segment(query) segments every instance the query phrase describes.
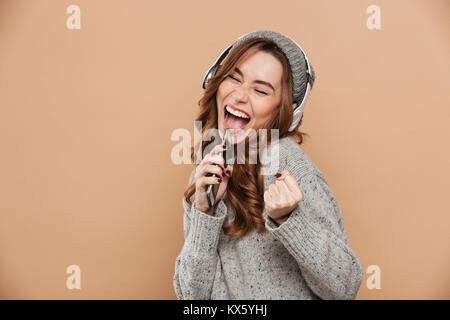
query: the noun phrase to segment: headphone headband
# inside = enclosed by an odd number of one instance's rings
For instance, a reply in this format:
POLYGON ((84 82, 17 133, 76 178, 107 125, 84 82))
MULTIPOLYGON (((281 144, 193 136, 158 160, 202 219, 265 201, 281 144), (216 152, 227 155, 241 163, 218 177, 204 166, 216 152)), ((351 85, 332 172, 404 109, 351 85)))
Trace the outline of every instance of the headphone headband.
POLYGON ((228 54, 233 46, 235 44, 232 44, 225 49, 216 60, 213 65, 209 68, 205 75, 203 79, 202 86, 203 89, 206 89, 207 84, 208 80, 214 76, 216 72, 218 67, 220 64, 228 54))

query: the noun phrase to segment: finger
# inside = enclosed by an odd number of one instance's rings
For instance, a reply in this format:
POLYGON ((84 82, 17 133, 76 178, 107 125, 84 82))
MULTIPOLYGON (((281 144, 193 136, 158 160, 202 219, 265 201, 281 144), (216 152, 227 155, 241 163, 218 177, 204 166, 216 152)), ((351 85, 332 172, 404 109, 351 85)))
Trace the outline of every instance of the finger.
POLYGON ((225 163, 225 168, 224 170, 227 178, 231 178, 233 171, 233 166, 226 166, 226 165, 225 163))
POLYGON ((278 174, 274 174, 276 175, 274 176, 276 181, 278 181, 284 179, 283 175, 280 173, 276 173, 278 174))
POLYGON ((278 189, 280 193, 281 198, 283 198, 283 200, 287 200, 289 198, 291 191, 286 184, 284 180, 280 180, 282 181, 276 181, 275 183, 278 188, 278 189))
POLYGON ((290 192, 297 192, 295 191, 299 188, 295 185, 296 181, 295 178, 294 178, 290 175, 285 175, 283 181, 286 186, 290 192))
POLYGON ((211 164, 210 164, 203 167, 201 173, 202 176, 211 175, 215 174, 216 175, 219 177, 224 177, 225 175, 225 174, 222 168, 218 166, 211 164))
POLYGON ((224 161, 223 157, 222 157, 218 155, 208 155, 202 160, 206 163, 204 164, 214 164, 218 165, 223 168, 224 168, 224 161))
POLYGON ((280 181, 276 181, 275 183, 278 188, 278 190, 280 194, 280 199, 283 203, 287 203, 291 201, 291 192, 288 188, 283 179, 280 181))
POLYGON ((270 193, 273 198, 278 198, 279 196, 279 192, 277 186, 275 184, 271 184, 268 189, 270 193))
POLYGON ((302 193, 301 189, 297 181, 292 175, 287 175, 289 176, 286 176, 285 180, 284 180, 289 189, 295 194, 302 193))
POLYGON ((213 148, 209 154, 210 155, 212 156, 217 155, 221 155, 226 149, 223 144, 219 144, 217 145, 213 148))
POLYGON ((288 174, 289 176, 289 172, 288 170, 284 170, 279 173, 278 172, 275 176, 275 179, 278 181, 284 180, 285 179, 288 174))
POLYGON ((219 184, 223 181, 221 180, 223 179, 212 176, 203 176, 196 181, 198 181, 198 185, 199 187, 203 187, 207 185, 214 184, 219 184))
POLYGON ((210 162, 221 166, 222 168, 224 165, 224 163, 225 161, 222 156, 218 155, 212 155, 208 156, 208 161, 210 161, 210 162))
POLYGON ((287 177, 286 176, 290 174, 288 170, 284 170, 279 173, 278 172, 275 176, 275 179, 279 181, 279 180, 283 180, 287 177))
MULTIPOLYGON (((230 166, 234 164, 235 162, 235 157, 231 157, 231 156, 224 155, 225 160, 226 158, 225 165, 225 169, 228 166, 230 166)), ((232 148, 231 146, 230 148, 232 148)))
POLYGON ((295 205, 302 199, 298 196, 300 195, 299 190, 293 191, 290 190, 287 184, 285 179, 280 187, 280 188, 285 194, 286 195, 284 199, 286 205, 291 206, 295 205))

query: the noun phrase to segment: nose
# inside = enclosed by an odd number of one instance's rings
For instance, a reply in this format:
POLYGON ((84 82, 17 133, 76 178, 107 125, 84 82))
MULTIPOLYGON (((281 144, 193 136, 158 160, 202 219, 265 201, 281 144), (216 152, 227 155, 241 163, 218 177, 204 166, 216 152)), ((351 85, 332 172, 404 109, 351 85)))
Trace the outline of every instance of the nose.
POLYGON ((243 85, 240 85, 233 89, 232 96, 235 102, 246 103, 247 103, 248 97, 248 89, 247 87, 243 85))

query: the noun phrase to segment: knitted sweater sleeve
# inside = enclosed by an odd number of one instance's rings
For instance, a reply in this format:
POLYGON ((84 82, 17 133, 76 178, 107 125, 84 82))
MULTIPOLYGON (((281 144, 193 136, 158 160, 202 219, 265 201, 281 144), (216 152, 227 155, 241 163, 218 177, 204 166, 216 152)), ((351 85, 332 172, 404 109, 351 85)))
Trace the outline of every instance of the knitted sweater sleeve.
POLYGON ((322 299, 354 299, 359 289, 363 274, 362 267, 357 256, 349 246, 345 227, 339 206, 330 187, 321 173, 315 172, 310 172, 297 179, 304 195, 303 199, 285 222, 278 226, 269 219, 266 219, 266 229, 281 241, 298 263, 301 272, 311 290, 322 299))
POLYGON ((226 207, 222 200, 217 203, 212 216, 202 212, 196 209, 194 204, 190 207, 184 198, 182 201, 184 209, 183 222, 184 239, 184 244, 180 253, 175 262, 175 272, 173 282, 176 295, 180 300, 205 300, 210 299, 218 260, 218 255, 217 251, 219 236, 226 213, 226 207))

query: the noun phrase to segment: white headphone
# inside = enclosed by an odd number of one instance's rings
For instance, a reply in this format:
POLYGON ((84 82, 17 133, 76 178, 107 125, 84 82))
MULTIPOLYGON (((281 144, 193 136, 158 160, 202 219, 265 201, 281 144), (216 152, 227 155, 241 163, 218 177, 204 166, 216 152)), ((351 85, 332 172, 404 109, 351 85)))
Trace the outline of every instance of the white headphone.
MULTIPOLYGON (((302 100, 300 104, 297 101, 293 103, 293 120, 291 125, 288 131, 293 132, 300 122, 302 118, 304 106, 309 95, 310 91, 312 87, 312 80, 313 82, 311 67, 308 59, 305 53, 299 44, 293 40, 289 38, 292 42, 296 44, 303 54, 306 64, 307 69, 306 71, 307 77, 307 81, 305 93, 302 100)), ((220 64, 230 51, 234 44, 232 44, 225 49, 219 56, 214 63, 208 70, 203 78, 202 87, 204 90, 206 87, 208 82, 216 73, 220 64)), ((244 35, 238 38, 237 42, 246 35, 244 35)))

